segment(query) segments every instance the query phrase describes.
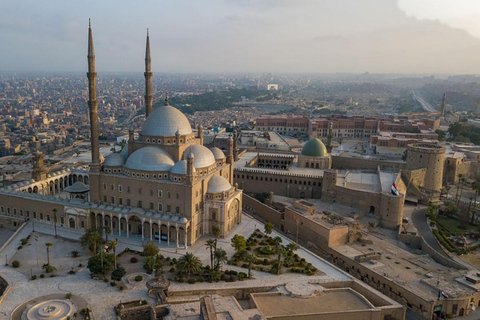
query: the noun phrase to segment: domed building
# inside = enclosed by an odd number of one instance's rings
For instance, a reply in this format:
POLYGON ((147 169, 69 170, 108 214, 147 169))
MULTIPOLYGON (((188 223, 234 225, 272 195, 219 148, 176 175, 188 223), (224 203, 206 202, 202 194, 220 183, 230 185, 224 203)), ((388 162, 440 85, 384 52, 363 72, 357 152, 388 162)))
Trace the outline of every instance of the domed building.
MULTIPOLYGON (((227 156, 218 148, 209 149, 203 146, 203 129, 199 127, 196 134, 193 130, 187 117, 179 110, 169 104, 167 94, 163 105, 153 109, 151 86, 150 55, 149 43, 147 35, 146 70, 146 120, 136 136, 134 129, 129 130, 129 141, 121 152, 109 155, 102 164, 93 157, 90 173, 90 200, 99 204, 98 210, 92 210, 89 227, 110 226, 114 234, 131 236, 136 235, 146 239, 184 246, 192 245, 203 235, 211 233, 213 226, 219 226, 224 237, 236 224, 241 223, 241 190, 233 186, 233 146, 230 142, 227 156), (106 213, 109 206, 120 207, 117 213, 106 213)), ((91 123, 93 137, 95 129, 98 124, 91 123)), ((92 149, 98 142, 92 140, 92 149)))
POLYGON ((301 152, 298 156, 298 167, 308 168, 323 169, 329 169, 331 166, 331 156, 328 152, 326 147, 323 142, 319 139, 315 137, 308 141, 303 147, 301 152))

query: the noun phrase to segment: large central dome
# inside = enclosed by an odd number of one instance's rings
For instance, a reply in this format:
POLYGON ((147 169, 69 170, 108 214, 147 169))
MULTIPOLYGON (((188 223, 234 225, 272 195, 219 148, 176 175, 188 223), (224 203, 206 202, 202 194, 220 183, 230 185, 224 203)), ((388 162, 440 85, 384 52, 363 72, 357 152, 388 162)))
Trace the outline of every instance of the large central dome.
POLYGON ((157 108, 148 116, 142 128, 141 134, 144 136, 155 136, 159 137, 168 136, 175 136, 177 129, 180 135, 192 134, 192 129, 190 123, 184 114, 177 109, 169 105, 165 105, 157 108))

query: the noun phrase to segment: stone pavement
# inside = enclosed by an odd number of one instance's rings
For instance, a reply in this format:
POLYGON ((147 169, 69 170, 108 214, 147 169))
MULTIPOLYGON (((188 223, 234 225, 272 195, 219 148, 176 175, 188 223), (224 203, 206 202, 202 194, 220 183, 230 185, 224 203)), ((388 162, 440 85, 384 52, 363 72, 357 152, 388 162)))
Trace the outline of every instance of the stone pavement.
MULTIPOLYGON (((0 306, 0 319, 6 319, 17 306, 30 299, 40 296, 57 293, 71 293, 85 299, 90 306, 96 319, 115 319, 113 306, 123 301, 144 299, 152 303, 155 302, 148 297, 146 288, 139 287, 121 292, 103 281, 91 280, 89 270, 85 268, 81 269, 77 274, 63 277, 48 278, 31 281, 24 275, 11 267, 0 263, 0 275, 6 279, 11 284, 12 288, 0 306)), ((347 275, 340 271, 327 262, 302 247, 296 253, 310 262, 325 274, 310 277, 298 274, 285 274, 278 276, 263 272, 253 271, 254 280, 231 283, 220 282, 216 283, 198 283, 194 285, 175 283, 171 283, 171 290, 177 290, 211 288, 226 288, 230 286, 240 287, 265 286, 273 286, 280 285, 293 281, 316 281, 320 282, 352 279, 347 275)), ((229 257, 233 256, 234 250, 230 243, 231 238, 236 234, 240 234, 248 238, 253 231, 257 228, 263 231, 264 225, 260 222, 246 215, 242 215, 242 224, 236 226, 226 238, 219 239, 219 246, 226 250, 229 257)), ((205 242, 210 237, 203 237, 194 245, 186 249, 182 248, 178 249, 174 244, 167 246, 164 242, 160 247, 161 253, 166 256, 178 257, 187 252, 192 252, 200 258, 204 264, 209 264, 210 260, 209 250, 205 247, 205 242)), ((26 238, 35 227, 35 232, 54 235, 54 226, 49 224, 30 221, 18 234, 12 243, 7 246, 4 251, 9 260, 15 255, 20 238, 26 238)), ((141 251, 142 247, 141 237, 136 236, 124 237, 118 237, 119 244, 116 251, 120 252, 127 247, 131 249, 141 251)), ((57 227, 58 236, 78 241, 85 231, 57 227)), ((271 236, 281 236, 284 246, 291 241, 274 231, 271 236)), ((225 268, 248 272, 244 268, 231 266, 225 266, 225 268)))

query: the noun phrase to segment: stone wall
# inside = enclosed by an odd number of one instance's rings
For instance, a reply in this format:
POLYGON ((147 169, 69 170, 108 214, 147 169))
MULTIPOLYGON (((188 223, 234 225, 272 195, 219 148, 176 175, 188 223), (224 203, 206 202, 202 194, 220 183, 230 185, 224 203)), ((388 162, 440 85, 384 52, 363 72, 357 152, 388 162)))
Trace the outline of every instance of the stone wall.
POLYGON ((332 156, 332 169, 338 169, 361 170, 369 170, 376 171, 378 166, 383 170, 388 169, 398 171, 401 169, 405 168, 405 163, 403 162, 390 161, 386 160, 370 159, 366 159, 361 157, 357 158, 350 157, 336 156, 332 156))
POLYGON ((281 229, 282 223, 282 214, 278 211, 244 193, 243 194, 243 199, 242 203, 245 210, 251 213, 260 218, 264 221, 271 222, 276 228, 281 229))

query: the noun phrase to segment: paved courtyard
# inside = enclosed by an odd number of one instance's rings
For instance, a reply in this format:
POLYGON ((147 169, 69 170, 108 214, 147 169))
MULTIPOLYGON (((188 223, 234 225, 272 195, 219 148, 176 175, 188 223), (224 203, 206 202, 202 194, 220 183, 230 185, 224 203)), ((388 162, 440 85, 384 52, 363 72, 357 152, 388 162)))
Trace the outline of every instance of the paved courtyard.
MULTIPOLYGON (((79 261, 86 260, 85 254, 78 244, 65 239, 77 240, 83 235, 83 231, 58 227, 59 240, 49 235, 41 235, 40 233, 53 234, 53 226, 45 223, 35 223, 35 232, 30 238, 29 244, 17 253, 17 248, 22 238, 26 238, 32 231, 33 226, 30 221, 18 234, 12 243, 7 246, 1 255, 7 255, 10 262, 15 259, 24 261, 24 266, 18 270, 0 263, 0 275, 9 281, 13 286, 0 307, 0 319, 6 319, 16 307, 27 300, 40 296, 57 293, 72 293, 85 299, 90 306, 96 319, 115 319, 113 307, 122 301, 144 299, 152 303, 155 302, 148 297, 146 288, 139 286, 129 290, 121 291, 102 281, 91 280, 89 270, 85 268, 86 263, 82 263, 84 267, 80 269, 75 275, 63 275, 73 266, 78 265, 79 261), (29 267, 36 273, 36 259, 35 236, 38 236, 39 266, 46 261, 45 241, 55 243, 51 250, 52 264, 59 268, 59 277, 40 279, 31 282, 29 267), (78 250, 83 257, 72 259, 71 254, 72 248, 78 250)), ((263 272, 253 271, 254 280, 232 283, 198 283, 194 285, 183 283, 172 283, 170 289, 175 291, 179 290, 207 288, 225 288, 231 286, 244 287, 277 285, 292 281, 308 281, 315 280, 320 281, 345 280, 350 279, 347 275, 337 270, 328 263, 304 249, 297 250, 299 256, 304 258, 324 273, 320 276, 314 276, 310 277, 298 274, 285 274, 278 276, 263 272)), ((233 256, 234 250, 230 243, 231 238, 236 234, 241 234, 247 238, 257 228, 263 231, 264 225, 247 215, 243 215, 241 224, 236 226, 230 233, 227 238, 219 239, 219 246, 225 249, 229 257, 233 256)), ((160 246, 160 252, 165 256, 178 257, 187 252, 192 252, 200 258, 205 265, 210 263, 210 255, 204 244, 209 237, 203 237, 193 246, 185 250, 184 248, 177 249, 174 244, 167 246, 164 242, 160 246)), ((117 248, 117 254, 127 248, 142 251, 142 238, 133 236, 129 238, 123 237, 118 238, 119 244, 117 248)), ((274 232, 272 236, 281 236, 285 245, 291 241, 274 232)), ((229 269, 234 269, 246 272, 244 268, 228 266, 229 269)))
POLYGON ((14 233, 14 231, 5 228, 1 228, 0 226, 0 247, 2 247, 14 233))

